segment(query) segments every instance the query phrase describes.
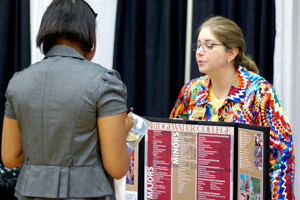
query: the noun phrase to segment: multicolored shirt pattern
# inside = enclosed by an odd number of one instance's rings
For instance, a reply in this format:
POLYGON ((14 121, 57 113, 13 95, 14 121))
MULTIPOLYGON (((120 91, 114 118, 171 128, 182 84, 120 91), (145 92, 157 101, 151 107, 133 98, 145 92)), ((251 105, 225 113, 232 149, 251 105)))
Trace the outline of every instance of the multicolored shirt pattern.
MULTIPOLYGON (((291 128, 286 115, 283 109, 280 101, 273 86, 262 77, 252 72, 248 71, 244 67, 240 66, 237 71, 235 78, 223 105, 218 111, 219 121, 234 122, 250 124, 270 127, 270 145, 274 148, 272 153, 270 150, 270 156, 269 160, 271 168, 269 173, 270 181, 271 199, 294 199, 295 156, 293 150, 292 135, 291 128)), ((210 79, 208 75, 192 80, 183 87, 173 108, 171 113, 170 118, 175 118, 179 116, 186 120, 198 120, 192 116, 193 110, 196 106, 207 109, 203 120, 210 121, 212 108, 208 93, 210 83, 210 79)))

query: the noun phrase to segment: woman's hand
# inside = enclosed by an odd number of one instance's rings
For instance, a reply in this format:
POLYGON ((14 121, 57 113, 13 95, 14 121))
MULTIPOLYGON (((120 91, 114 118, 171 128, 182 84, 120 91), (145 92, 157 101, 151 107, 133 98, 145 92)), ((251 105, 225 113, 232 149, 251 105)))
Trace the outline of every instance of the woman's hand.
POLYGON ((127 135, 129 131, 130 131, 133 126, 134 122, 134 120, 131 114, 129 114, 131 113, 127 114, 126 119, 126 135, 127 135))

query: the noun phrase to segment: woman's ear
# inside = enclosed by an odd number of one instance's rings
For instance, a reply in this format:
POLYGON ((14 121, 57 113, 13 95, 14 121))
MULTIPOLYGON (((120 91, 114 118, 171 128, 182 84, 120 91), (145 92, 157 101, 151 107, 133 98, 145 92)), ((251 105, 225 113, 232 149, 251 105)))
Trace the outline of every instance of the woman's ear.
POLYGON ((96 50, 96 41, 97 43, 96 37, 94 37, 94 41, 93 45, 91 49, 87 51, 84 51, 84 56, 87 60, 91 61, 93 58, 95 54, 96 50))
POLYGON ((93 45, 92 49, 88 51, 84 51, 84 56, 87 60, 91 61, 93 58, 95 54, 96 50, 96 43, 97 42, 93 43, 93 45))
POLYGON ((237 55, 239 50, 237 49, 239 48, 232 48, 228 53, 228 59, 226 60, 234 60, 237 55))

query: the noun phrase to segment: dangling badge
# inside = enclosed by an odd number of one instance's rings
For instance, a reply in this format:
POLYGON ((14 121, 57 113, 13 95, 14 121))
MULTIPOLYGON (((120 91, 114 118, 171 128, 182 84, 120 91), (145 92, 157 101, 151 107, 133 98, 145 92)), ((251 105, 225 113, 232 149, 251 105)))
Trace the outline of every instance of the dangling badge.
POLYGON ((194 118, 203 119, 205 115, 206 109, 207 108, 195 107, 193 110, 193 112, 191 116, 194 118))

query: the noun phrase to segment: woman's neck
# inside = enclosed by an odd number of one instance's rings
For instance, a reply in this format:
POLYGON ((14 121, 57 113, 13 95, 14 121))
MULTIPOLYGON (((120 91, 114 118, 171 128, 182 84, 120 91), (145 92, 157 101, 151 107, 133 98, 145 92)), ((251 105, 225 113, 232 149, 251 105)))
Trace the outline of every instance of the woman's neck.
POLYGON ((56 41, 56 45, 63 45, 76 49, 80 54, 84 56, 84 53, 83 48, 80 42, 81 41, 76 41, 61 37, 60 39, 59 37, 56 41))
POLYGON ((229 66, 223 70, 221 71, 223 72, 215 73, 215 74, 210 76, 211 80, 211 90, 216 98, 218 99, 222 99, 226 97, 229 91, 236 74, 237 69, 233 66, 229 66))

